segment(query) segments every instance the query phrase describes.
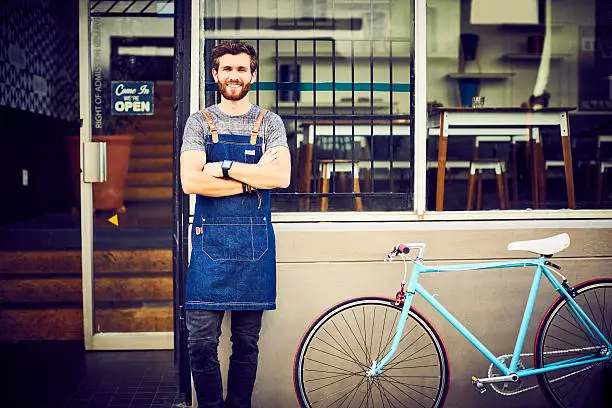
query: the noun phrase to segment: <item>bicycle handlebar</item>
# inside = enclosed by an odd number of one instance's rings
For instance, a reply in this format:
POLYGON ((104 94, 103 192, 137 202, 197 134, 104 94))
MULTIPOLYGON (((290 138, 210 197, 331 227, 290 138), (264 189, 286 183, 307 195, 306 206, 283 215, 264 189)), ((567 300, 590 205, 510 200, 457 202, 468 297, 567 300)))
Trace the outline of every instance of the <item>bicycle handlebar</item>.
POLYGON ((385 262, 389 262, 393 260, 398 254, 408 255, 412 250, 416 249, 417 251, 416 259, 420 259, 423 255, 425 247, 425 243, 411 243, 409 244, 400 244, 394 247, 392 251, 389 253, 385 259, 385 262))
POLYGON ((410 249, 407 245, 403 244, 400 244, 396 249, 399 254, 400 252, 407 255, 410 251, 410 249))
POLYGON ((406 245, 405 244, 401 244, 395 247, 394 247, 392 251, 387 255, 384 261, 388 262, 392 261, 395 257, 396 256, 401 253, 406 255, 410 252, 410 248, 406 245))

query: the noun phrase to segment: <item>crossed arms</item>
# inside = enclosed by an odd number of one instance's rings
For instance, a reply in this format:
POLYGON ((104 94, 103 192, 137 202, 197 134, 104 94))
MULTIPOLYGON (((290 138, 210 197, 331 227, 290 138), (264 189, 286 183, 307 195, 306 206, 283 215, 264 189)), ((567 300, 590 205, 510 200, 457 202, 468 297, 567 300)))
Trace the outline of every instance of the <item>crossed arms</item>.
POLYGON ((290 152, 285 146, 277 146, 265 151, 258 163, 254 164, 249 164, 238 162, 234 162, 229 172, 230 179, 223 179, 220 162, 206 163, 206 155, 204 151, 194 150, 184 151, 180 157, 181 180, 183 191, 187 194, 197 194, 212 197, 221 197, 239 194, 243 192, 242 182, 254 188, 259 189, 286 188, 290 181, 290 152))

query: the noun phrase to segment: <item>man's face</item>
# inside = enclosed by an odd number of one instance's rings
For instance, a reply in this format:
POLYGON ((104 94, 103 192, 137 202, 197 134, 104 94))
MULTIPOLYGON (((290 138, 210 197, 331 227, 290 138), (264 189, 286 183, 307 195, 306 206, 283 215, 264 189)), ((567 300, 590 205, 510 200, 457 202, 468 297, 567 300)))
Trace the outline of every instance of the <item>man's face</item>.
POLYGON ((217 72, 213 67, 212 74, 218 85, 219 90, 225 99, 235 101, 241 100, 248 94, 250 86, 256 77, 256 72, 251 73, 250 66, 251 59, 249 55, 245 53, 236 55, 226 54, 220 57, 219 68, 217 72))

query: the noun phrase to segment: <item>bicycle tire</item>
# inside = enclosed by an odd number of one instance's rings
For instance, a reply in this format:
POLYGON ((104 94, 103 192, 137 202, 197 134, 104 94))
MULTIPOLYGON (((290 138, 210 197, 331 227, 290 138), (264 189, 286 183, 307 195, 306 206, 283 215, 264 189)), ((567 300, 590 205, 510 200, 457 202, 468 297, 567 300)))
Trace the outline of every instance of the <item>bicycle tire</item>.
MULTIPOLYGON (((612 407, 612 360, 590 365, 581 365, 537 375, 539 385, 548 400, 555 406, 563 408, 587 408, 612 407)), ((567 358, 574 358, 590 354, 597 345, 580 325, 569 308, 569 304, 565 296, 560 296, 553 303, 542 319, 535 340, 534 364, 536 368, 567 358)), ((611 339, 612 325, 612 279, 604 278, 583 282, 575 286, 576 294, 574 300, 607 338, 611 339)))
POLYGON ((358 407, 442 407, 448 391, 450 374, 447 354, 441 339, 432 325, 414 307, 410 310, 399 347, 392 359, 385 366, 381 374, 371 379, 367 378, 366 371, 371 368, 373 360, 380 361, 390 348, 402 308, 391 299, 380 297, 363 297, 344 301, 328 309, 313 322, 306 331, 297 349, 294 364, 294 387, 301 407, 309 408, 341 406, 345 408, 358 407))

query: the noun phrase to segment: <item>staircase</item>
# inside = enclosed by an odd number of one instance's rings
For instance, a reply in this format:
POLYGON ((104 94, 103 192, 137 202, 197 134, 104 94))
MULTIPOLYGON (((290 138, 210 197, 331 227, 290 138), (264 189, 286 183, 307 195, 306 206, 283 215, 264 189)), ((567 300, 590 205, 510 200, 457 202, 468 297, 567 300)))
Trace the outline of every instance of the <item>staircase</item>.
MULTIPOLYGON (((0 341, 35 340, 81 340, 83 336, 81 253, 76 250, 27 250, 23 251, 0 251, 0 341)), ((100 250, 94 252, 95 279, 94 279, 96 332, 151 332, 158 331, 169 332, 173 330, 172 281, 172 249, 144 249, 140 250, 100 250)))
POLYGON ((133 133, 134 138, 132 147, 125 192, 125 200, 129 211, 129 202, 147 202, 172 199, 173 127, 173 84, 166 82, 157 82, 154 87, 155 91, 155 97, 154 116, 135 116, 133 123, 137 131, 133 133))

